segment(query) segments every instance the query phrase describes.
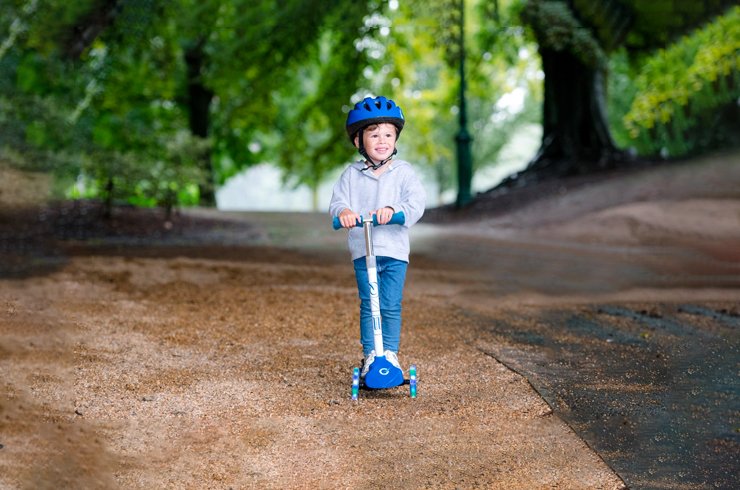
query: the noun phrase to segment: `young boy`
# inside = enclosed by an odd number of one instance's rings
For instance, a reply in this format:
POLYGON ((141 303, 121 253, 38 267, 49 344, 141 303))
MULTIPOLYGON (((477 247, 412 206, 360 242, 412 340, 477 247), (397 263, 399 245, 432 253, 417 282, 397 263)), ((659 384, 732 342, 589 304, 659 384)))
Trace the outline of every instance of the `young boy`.
POLYGON ((393 101, 382 97, 365 98, 350 111, 346 124, 348 136, 364 159, 349 166, 335 184, 329 210, 332 217, 338 217, 343 227, 349 229, 348 244, 354 266, 360 300, 360 337, 365 359, 361 376, 365 376, 376 355, 384 355, 389 362, 400 368, 397 357, 401 331, 401 303, 410 251, 408 229, 421 218, 425 207, 425 191, 410 164, 402 160, 393 160, 396 150, 396 143, 405 121, 402 111, 393 101), (355 226, 360 216, 376 215, 379 224, 385 225, 397 211, 405 214, 405 225, 378 226, 373 231, 373 247, 376 257, 378 281, 385 353, 376 353, 373 348, 373 332, 367 269, 365 258, 366 252, 363 229, 355 226))

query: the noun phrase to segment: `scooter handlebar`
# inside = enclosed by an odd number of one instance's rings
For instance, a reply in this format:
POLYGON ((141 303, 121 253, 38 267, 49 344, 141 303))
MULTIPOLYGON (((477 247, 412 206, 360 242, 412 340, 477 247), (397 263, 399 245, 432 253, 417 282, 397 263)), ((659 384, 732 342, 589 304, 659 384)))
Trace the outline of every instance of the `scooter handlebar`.
MULTIPOLYGON (((393 214, 390 221, 386 225, 394 224, 403 225, 405 222, 405 214, 401 211, 400 211, 393 214)), ((333 227, 336 231, 342 228, 341 222, 338 217, 333 218, 333 227)), ((379 223, 377 221, 377 215, 373 214, 372 217, 373 225, 378 227, 379 223)), ((363 222, 362 218, 356 222, 356 227, 363 227, 363 222)))

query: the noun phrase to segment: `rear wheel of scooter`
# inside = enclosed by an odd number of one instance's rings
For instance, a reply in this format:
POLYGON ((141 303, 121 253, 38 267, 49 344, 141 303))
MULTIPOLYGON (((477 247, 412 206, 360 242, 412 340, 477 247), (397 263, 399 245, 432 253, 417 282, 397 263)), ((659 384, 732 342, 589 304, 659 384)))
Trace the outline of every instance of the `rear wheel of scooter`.
POLYGON ((410 396, 415 399, 417 396, 417 368, 415 364, 412 364, 409 369, 409 376, 410 396))

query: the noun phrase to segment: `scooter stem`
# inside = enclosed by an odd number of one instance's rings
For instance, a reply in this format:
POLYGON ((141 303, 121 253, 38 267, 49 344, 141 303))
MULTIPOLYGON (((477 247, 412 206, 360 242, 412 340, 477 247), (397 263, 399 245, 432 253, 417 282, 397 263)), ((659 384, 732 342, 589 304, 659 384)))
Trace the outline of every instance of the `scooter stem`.
POLYGON ((364 234, 366 243, 366 263, 370 293, 370 303, 373 329, 374 349, 377 356, 384 356, 384 346, 382 332, 382 322, 379 301, 379 292, 377 276, 377 267, 376 260, 373 249, 372 236, 372 231, 373 223, 372 218, 365 218, 363 221, 364 234))
POLYGON ((367 218, 367 217, 362 220, 363 226, 366 245, 366 257, 374 256, 372 237, 372 233, 373 223, 372 218, 367 218))

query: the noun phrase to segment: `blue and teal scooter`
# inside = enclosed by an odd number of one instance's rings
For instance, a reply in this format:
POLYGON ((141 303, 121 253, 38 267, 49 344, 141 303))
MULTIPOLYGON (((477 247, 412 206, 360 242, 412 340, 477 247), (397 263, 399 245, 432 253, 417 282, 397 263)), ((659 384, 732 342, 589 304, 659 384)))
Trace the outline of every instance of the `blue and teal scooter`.
MULTIPOLYGON (((366 262, 369 282, 371 311, 373 328, 374 345, 376 354, 375 358, 364 378, 360 380, 360 368, 356 367, 353 370, 352 383, 352 399, 357 400, 361 388, 376 390, 387 389, 406 384, 410 385, 410 396, 415 399, 417 392, 417 382, 416 365, 411 365, 409 369, 409 378, 405 378, 403 371, 386 359, 382 333, 382 320, 380 310, 379 293, 376 260, 373 249, 372 228, 378 225, 376 214, 369 217, 362 217, 357 223, 356 227, 363 227, 366 246, 366 262)), ((402 211, 393 215, 387 225, 403 225, 406 217, 402 211)), ((335 217, 333 224, 335 231, 342 228, 339 218, 335 217)))

